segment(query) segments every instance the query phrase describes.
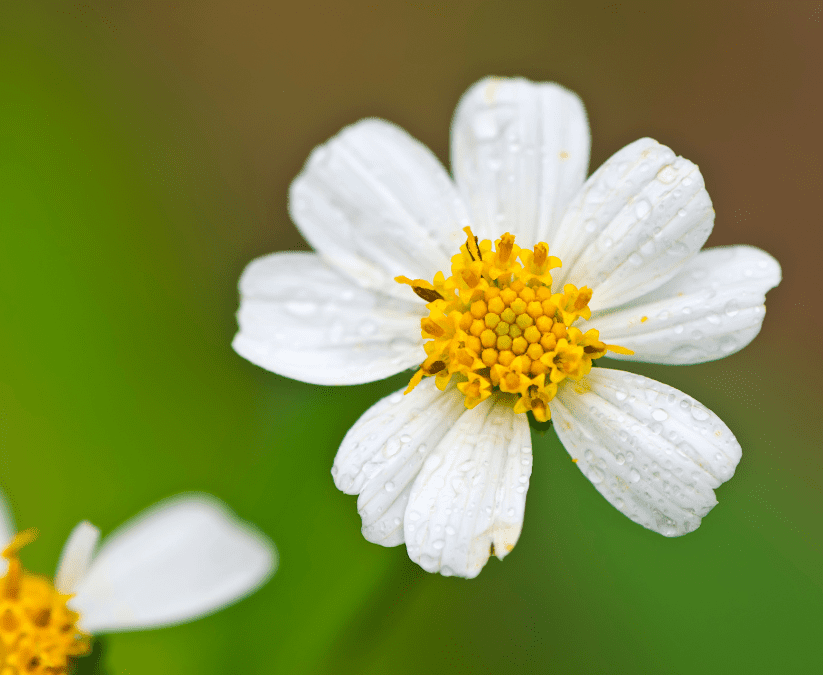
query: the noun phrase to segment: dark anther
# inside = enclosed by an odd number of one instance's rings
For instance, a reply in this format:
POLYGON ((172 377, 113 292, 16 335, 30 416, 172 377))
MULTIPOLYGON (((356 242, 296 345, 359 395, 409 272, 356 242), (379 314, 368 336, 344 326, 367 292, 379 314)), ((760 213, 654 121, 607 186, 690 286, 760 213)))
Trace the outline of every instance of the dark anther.
POLYGON ((490 556, 494 556, 495 554, 495 549, 493 541, 490 545, 490 556))
POLYGON ((441 300, 444 298, 440 293, 433 289, 428 289, 421 287, 412 287, 414 292, 428 303, 437 300, 441 300))
POLYGON ((484 368, 478 369, 479 370, 475 371, 479 376, 485 379, 490 379, 490 370, 489 366, 484 368))
POLYGON ((42 609, 35 615, 33 620, 36 625, 40 627, 45 627, 49 623, 51 616, 51 611, 47 608, 42 609))
POLYGON ((585 354, 590 354, 597 353, 602 350, 590 345, 587 346, 585 346, 583 350, 585 354))
POLYGON ((442 361, 439 360, 434 362, 429 366, 428 370, 428 374, 435 374, 439 372, 445 368, 446 364, 442 361))

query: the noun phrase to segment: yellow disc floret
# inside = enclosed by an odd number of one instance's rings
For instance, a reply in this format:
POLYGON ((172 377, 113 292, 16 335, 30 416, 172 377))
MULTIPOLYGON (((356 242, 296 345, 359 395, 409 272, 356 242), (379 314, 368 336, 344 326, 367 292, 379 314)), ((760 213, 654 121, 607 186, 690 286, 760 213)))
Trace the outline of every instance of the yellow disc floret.
POLYGON ((550 419, 549 403, 556 394, 558 385, 567 378, 578 381, 590 371, 593 360, 602 357, 607 350, 630 355, 630 350, 600 342, 598 330, 592 329, 584 333, 572 325, 579 319, 588 320, 592 314, 588 306, 593 290, 566 284, 561 293, 553 293, 550 270, 561 265, 559 258, 549 256, 547 243, 538 243, 531 252, 516 245, 512 234, 506 233, 492 245, 490 240, 478 241, 467 226, 467 241, 451 261, 451 277, 438 272, 431 283, 421 279, 395 278, 398 282, 410 285, 415 293, 427 302, 430 314, 420 322, 427 357, 413 377, 406 392, 410 391, 426 376, 435 376, 438 388, 444 390, 453 375, 469 409, 498 391, 519 395, 514 412, 532 411, 538 422, 550 419))
POLYGON ((47 579, 29 573, 22 569, 18 555, 20 549, 36 537, 36 530, 28 530, 18 534, 2 554, 8 561, 8 572, 0 581, 0 675, 51 675, 69 672, 73 657, 87 654, 90 649, 90 637, 79 630, 76 625, 79 615, 66 607, 66 603, 72 596, 59 593, 47 579))

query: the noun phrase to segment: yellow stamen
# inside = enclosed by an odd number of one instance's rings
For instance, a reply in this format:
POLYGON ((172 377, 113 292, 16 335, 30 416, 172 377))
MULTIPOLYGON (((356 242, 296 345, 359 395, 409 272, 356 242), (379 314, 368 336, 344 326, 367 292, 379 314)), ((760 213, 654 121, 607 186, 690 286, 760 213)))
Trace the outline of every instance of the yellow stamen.
POLYGON ((555 396, 558 385, 567 379, 579 381, 591 370, 592 360, 602 357, 608 351, 624 354, 631 351, 601 342, 596 329, 584 333, 572 324, 579 319, 589 320, 592 289, 566 284, 562 293, 552 293, 550 269, 561 266, 560 259, 549 255, 548 245, 540 241, 531 252, 517 246, 513 235, 506 233, 493 246, 490 240, 479 241, 466 226, 467 241, 452 258, 451 277, 438 272, 432 283, 398 276, 397 282, 408 284, 417 295, 427 301, 430 314, 421 323, 427 357, 409 384, 408 393, 426 376, 435 376, 437 385, 442 391, 454 375, 468 408, 472 408, 498 390, 520 395, 513 409, 518 413, 531 411, 539 422, 550 419, 549 403, 555 396))
POLYGON ((8 572, 0 581, 0 675, 55 675, 69 672, 74 657, 86 654, 90 651, 90 636, 82 632, 76 625, 80 615, 66 608, 66 603, 72 596, 59 593, 47 579, 25 572, 20 563, 19 550, 37 537, 37 530, 31 529, 17 534, 2 554, 9 562, 8 572))

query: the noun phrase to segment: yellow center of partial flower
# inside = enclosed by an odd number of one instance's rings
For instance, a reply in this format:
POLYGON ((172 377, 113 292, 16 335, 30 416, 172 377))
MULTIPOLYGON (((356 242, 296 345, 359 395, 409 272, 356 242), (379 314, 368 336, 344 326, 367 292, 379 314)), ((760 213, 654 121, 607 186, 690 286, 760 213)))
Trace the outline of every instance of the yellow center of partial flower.
POLYGON ((550 419, 549 403, 556 394, 558 385, 567 378, 578 381, 590 371, 593 360, 602 357, 607 350, 630 355, 630 350, 601 342, 597 329, 584 333, 573 325, 577 319, 589 320, 592 289, 566 284, 562 293, 552 293, 550 269, 561 266, 559 258, 548 255, 548 245, 540 242, 530 251, 514 244, 514 236, 506 232, 493 246, 490 240, 478 241, 467 226, 467 242, 451 260, 451 277, 438 272, 431 283, 421 279, 395 278, 398 282, 410 285, 416 294, 426 300, 430 314, 420 322, 427 356, 409 384, 407 394, 426 376, 435 376, 437 388, 444 390, 452 376, 456 376, 458 389, 464 394, 466 408, 473 408, 497 390, 520 395, 513 410, 520 412, 531 410, 538 422, 550 419))
POLYGON ((9 565, 7 574, 0 581, 0 675, 39 675, 68 673, 72 658, 86 654, 90 651, 90 637, 79 630, 76 625, 79 615, 66 607, 66 603, 72 596, 59 593, 48 580, 22 570, 18 555, 21 548, 36 538, 36 530, 27 530, 18 534, 3 553, 9 565))

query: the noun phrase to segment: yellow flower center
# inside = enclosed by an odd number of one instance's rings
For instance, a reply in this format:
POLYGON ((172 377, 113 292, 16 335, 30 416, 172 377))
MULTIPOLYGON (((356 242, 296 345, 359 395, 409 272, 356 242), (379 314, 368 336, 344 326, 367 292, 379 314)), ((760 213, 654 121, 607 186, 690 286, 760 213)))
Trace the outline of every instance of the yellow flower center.
POLYGON ((492 245, 490 240, 478 241, 467 226, 467 242, 451 260, 451 277, 438 272, 431 283, 425 280, 397 277, 396 281, 410 285, 416 294, 425 300, 430 313, 421 323, 426 358, 412 379, 406 393, 412 390, 424 376, 435 376, 437 387, 443 390, 454 375, 468 408, 472 408, 498 390, 519 395, 514 410, 520 414, 531 410, 538 421, 547 421, 551 414, 548 404, 556 394, 558 385, 566 379, 579 380, 591 370, 593 360, 602 357, 607 350, 630 355, 630 350, 601 342, 597 330, 582 331, 572 325, 579 319, 589 320, 592 289, 566 284, 562 293, 552 293, 550 269, 561 266, 559 258, 549 256, 547 243, 538 243, 532 251, 516 246, 513 235, 506 233, 492 245))
POLYGON ((84 655, 90 651, 90 637, 79 630, 76 625, 79 615, 66 607, 66 603, 72 596, 59 593, 47 579, 29 573, 22 569, 18 555, 21 548, 36 538, 36 530, 28 530, 18 534, 2 554, 9 562, 8 572, 0 581, 0 675, 51 675, 69 672, 72 657, 84 655))

